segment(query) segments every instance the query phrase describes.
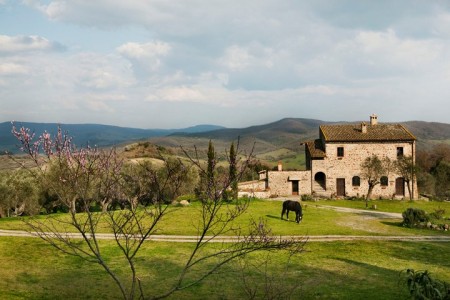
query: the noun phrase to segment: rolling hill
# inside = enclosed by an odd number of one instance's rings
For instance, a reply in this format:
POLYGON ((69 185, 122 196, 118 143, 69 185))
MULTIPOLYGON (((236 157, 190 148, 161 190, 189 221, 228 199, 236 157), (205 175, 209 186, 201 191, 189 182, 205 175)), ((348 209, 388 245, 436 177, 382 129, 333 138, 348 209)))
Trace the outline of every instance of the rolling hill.
MULTIPOLYGON (((67 131, 73 138, 76 145, 95 145, 101 147, 124 144, 129 143, 133 141, 147 139, 152 137, 168 135, 174 133, 198 133, 204 131, 209 131, 222 128, 221 126, 209 125, 199 125, 182 129, 144 129, 130 128, 106 125, 92 124, 68 124, 46 123, 15 122, 16 127, 24 127, 29 128, 38 135, 46 131, 50 132, 53 136, 55 134, 59 125, 60 125, 63 131, 67 131)), ((0 152, 9 152, 16 153, 18 148, 18 142, 12 134, 11 131, 12 126, 10 122, 0 123, 0 152)))
MULTIPOLYGON (((318 120, 297 118, 286 118, 275 122, 263 125, 255 126, 239 129, 234 129, 226 128, 196 133, 173 134, 163 137, 151 138, 159 144, 170 146, 179 145, 184 145, 201 140, 209 140, 229 142, 238 138, 245 139, 252 139, 267 145, 269 144, 276 148, 285 148, 294 149, 298 148, 300 142, 318 138, 319 134, 319 126, 325 124, 344 124, 344 122, 331 122, 318 120)), ((418 121, 410 121, 401 123, 403 125, 417 137, 418 142, 423 148, 440 142, 445 143, 450 142, 450 124, 442 123, 418 121)))
MULTIPOLYGON (((268 124, 238 129, 225 128, 212 131, 197 133, 172 134, 168 136, 150 138, 149 141, 155 144, 176 149, 181 145, 187 149, 195 147, 202 150, 201 154, 205 154, 209 140, 213 141, 217 152, 224 153, 228 149, 231 142, 240 138, 241 149, 244 149, 248 153, 253 145, 255 146, 253 154, 264 163, 271 167, 275 166, 277 161, 282 161, 286 169, 296 169, 301 168, 304 163, 304 147, 299 144, 302 142, 318 138, 319 134, 319 126, 323 124, 340 123, 347 123, 345 122, 329 122, 318 120, 295 118, 287 118, 268 124)), ((427 149, 438 143, 450 143, 450 124, 418 121, 403 122, 402 124, 417 137, 417 150, 427 149)))
MULTIPOLYGON (((62 124, 61 127, 72 135, 77 145, 95 145, 99 146, 124 145, 139 141, 147 141, 153 144, 173 149, 174 153, 180 153, 180 145, 187 149, 206 149, 209 141, 213 141, 217 152, 223 152, 228 148, 231 142, 240 138, 240 147, 248 152, 255 145, 254 153, 262 158, 279 159, 274 153, 282 153, 286 157, 288 152, 293 157, 304 151, 300 142, 317 138, 319 131, 319 125, 332 123, 327 121, 299 118, 286 118, 272 123, 242 128, 227 128, 211 125, 202 125, 181 129, 141 129, 93 124, 62 124)), ((418 149, 424 149, 438 143, 450 143, 450 124, 442 123, 418 121, 410 121, 401 123, 410 130, 418 139, 418 149)), ((16 151, 17 147, 17 142, 11 133, 11 123, 0 123, 0 150, 16 151)), ((37 134, 44 131, 55 132, 58 124, 25 123, 16 123, 33 129, 37 134)))

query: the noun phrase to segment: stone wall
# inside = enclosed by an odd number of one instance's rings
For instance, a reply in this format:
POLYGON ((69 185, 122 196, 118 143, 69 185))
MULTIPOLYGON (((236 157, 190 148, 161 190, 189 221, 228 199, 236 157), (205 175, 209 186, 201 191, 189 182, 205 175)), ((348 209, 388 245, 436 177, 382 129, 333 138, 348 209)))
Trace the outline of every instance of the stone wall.
POLYGON ((267 177, 268 175, 268 180, 269 192, 271 196, 288 196, 292 195, 292 181, 299 181, 299 195, 306 194, 311 194, 311 180, 310 182, 311 174, 309 171, 269 171, 267 177))
POLYGON ((249 197, 265 198, 269 198, 270 194, 268 190, 266 188, 266 181, 264 177, 263 179, 251 181, 244 182, 240 182, 238 185, 238 197, 248 196, 249 197))
POLYGON ((238 185, 238 189, 241 191, 245 191, 249 192, 254 191, 265 191, 266 189, 266 181, 264 180, 253 180, 255 181, 240 182, 238 185))

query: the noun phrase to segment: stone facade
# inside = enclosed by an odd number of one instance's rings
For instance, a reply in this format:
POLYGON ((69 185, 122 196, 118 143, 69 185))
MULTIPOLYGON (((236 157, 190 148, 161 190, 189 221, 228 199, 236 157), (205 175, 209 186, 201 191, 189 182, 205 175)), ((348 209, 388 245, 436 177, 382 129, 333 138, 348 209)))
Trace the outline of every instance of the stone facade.
MULTIPOLYGON (((312 187, 316 194, 327 196, 344 196, 337 194, 337 182, 339 178, 344 181, 344 195, 351 197, 364 197, 368 191, 368 184, 361 176, 361 165, 366 158, 375 155, 382 159, 386 157, 393 161, 397 160, 397 149, 402 148, 404 156, 413 156, 415 152, 415 143, 385 143, 381 142, 375 143, 363 143, 330 143, 326 145, 326 158, 322 160, 314 160, 311 165, 310 171, 312 175, 312 187), (338 158, 337 151, 338 146, 344 148, 344 156, 338 158), (319 182, 321 178, 318 174, 324 174, 324 186, 322 187, 319 182), (359 177, 359 185, 357 184, 358 179, 353 180, 354 177, 359 177)), ((405 183, 401 181, 403 193, 396 193, 396 183, 399 184, 401 176, 391 171, 387 176, 388 178, 387 185, 376 185, 372 193, 372 198, 401 198, 409 196, 405 183)), ((417 198, 418 195, 416 181, 412 186, 413 198, 417 198)), ((398 191, 401 188, 397 187, 398 191)))
MULTIPOLYGON (((299 195, 313 195, 327 197, 364 197, 368 191, 368 182, 361 177, 361 165, 366 158, 376 154, 380 159, 388 158, 392 161, 397 160, 399 156, 411 156, 415 162, 415 137, 401 125, 378 124, 376 115, 372 115, 369 124, 348 125, 328 125, 320 126, 320 139, 303 143, 305 145, 306 165, 307 171, 283 171, 280 164, 277 171, 268 171, 261 173, 259 183, 253 183, 254 191, 258 191, 259 196, 269 197, 299 195)), ((390 172, 384 179, 382 184, 377 184, 372 193, 372 198, 408 198, 409 196, 406 184, 402 177, 394 172, 390 172)), ((413 198, 418 198, 417 184, 415 179, 411 186, 413 198)), ((242 183, 239 190, 244 191, 247 185, 242 183)), ((247 188, 246 193, 252 190, 247 188)))
POLYGON ((310 171, 269 171, 267 175, 269 185, 268 190, 271 196, 285 196, 305 194, 311 194, 310 185, 310 171))

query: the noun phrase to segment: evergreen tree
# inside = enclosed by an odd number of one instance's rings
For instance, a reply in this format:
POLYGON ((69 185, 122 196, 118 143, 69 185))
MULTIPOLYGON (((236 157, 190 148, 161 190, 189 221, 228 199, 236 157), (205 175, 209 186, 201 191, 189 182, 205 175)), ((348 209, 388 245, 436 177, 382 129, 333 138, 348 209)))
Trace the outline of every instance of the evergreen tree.
POLYGON ((207 157, 208 157, 207 174, 207 188, 206 193, 208 198, 211 199, 215 199, 214 195, 215 193, 214 188, 215 184, 214 173, 216 164, 216 160, 214 147, 210 139, 209 143, 207 157))
POLYGON ((230 147, 229 158, 229 176, 231 191, 231 195, 232 199, 237 199, 238 197, 238 188, 237 167, 237 154, 235 150, 234 142, 233 141, 230 147))

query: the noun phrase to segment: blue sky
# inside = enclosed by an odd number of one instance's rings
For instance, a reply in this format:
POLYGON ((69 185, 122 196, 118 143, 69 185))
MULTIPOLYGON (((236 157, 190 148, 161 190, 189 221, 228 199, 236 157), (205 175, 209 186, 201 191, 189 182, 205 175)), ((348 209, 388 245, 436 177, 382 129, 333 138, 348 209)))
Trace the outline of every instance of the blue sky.
POLYGON ((214 124, 229 127, 243 127, 268 123, 287 117, 311 118, 330 121, 351 121, 366 120, 370 114, 377 113, 381 122, 420 120, 450 123, 450 1, 393 1, 329 0, 307 1, 251 0, 186 0, 182 1, 152 0, 0 0, 0 122, 15 120, 20 121, 74 123, 97 123, 140 128, 180 128, 200 124, 214 124))

